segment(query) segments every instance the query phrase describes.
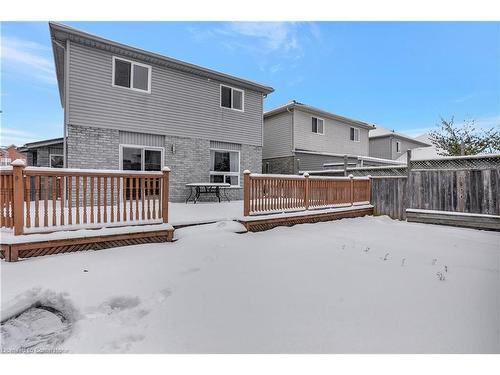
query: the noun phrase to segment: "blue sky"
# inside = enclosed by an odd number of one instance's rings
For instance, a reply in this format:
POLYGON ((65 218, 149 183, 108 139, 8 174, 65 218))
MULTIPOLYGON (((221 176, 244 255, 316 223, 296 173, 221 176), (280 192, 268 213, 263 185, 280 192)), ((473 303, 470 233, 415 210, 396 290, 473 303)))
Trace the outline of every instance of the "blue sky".
MULTIPOLYGON (((265 108, 269 109, 293 99, 339 114, 415 135, 434 127, 441 117, 455 116, 458 121, 474 118, 479 126, 500 126, 500 23, 462 22, 300 22, 254 23, 220 22, 63 22, 71 26, 114 40, 270 85, 276 89, 265 101, 265 108)), ((20 143, 62 136, 63 116, 58 94, 47 22, 2 22, 1 27, 1 144, 20 143)))

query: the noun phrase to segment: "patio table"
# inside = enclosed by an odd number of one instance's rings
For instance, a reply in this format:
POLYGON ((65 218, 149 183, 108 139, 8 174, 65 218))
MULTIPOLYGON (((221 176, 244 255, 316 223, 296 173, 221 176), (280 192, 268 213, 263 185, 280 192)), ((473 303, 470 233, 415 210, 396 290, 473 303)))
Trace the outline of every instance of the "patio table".
POLYGON ((221 200, 221 192, 226 200, 229 202, 230 201, 225 190, 231 186, 229 183, 189 183, 185 185, 190 188, 190 192, 189 196, 186 200, 186 205, 193 196, 193 203, 195 204, 200 196, 202 194, 206 195, 213 194, 217 197, 220 204, 221 200))

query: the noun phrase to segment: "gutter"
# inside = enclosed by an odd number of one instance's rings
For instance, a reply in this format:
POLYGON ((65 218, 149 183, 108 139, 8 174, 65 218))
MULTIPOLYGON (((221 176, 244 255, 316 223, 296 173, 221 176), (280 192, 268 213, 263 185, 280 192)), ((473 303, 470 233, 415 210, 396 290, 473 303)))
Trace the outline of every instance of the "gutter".
POLYGON ((70 40, 86 45, 85 40, 96 43, 95 48, 101 49, 97 44, 117 49, 124 55, 139 55, 138 57, 130 56, 130 57, 147 61, 182 71, 188 71, 190 73, 235 85, 238 85, 251 90, 268 94, 273 92, 274 88, 259 83, 207 68, 145 50, 127 45, 104 38, 55 22, 49 22, 49 27, 54 38, 70 40))

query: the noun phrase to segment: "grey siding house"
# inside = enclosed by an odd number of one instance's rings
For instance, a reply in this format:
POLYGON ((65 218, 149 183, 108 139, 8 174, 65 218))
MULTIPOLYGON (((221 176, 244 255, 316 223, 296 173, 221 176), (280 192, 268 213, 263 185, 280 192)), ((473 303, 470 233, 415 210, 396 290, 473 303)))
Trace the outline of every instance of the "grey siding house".
POLYGON ((187 195, 186 182, 227 182, 231 184, 230 197, 242 199, 243 170, 261 171, 263 138, 263 98, 274 90, 267 86, 98 37, 57 23, 49 23, 61 102, 64 109, 64 166, 72 168, 122 169, 127 170, 158 170, 165 165, 171 167, 171 201, 182 201, 187 195))
POLYGON ((424 147, 430 147, 431 145, 422 141, 394 131, 382 127, 378 127, 370 132, 369 137, 369 153, 371 157, 381 158, 395 160, 401 159, 402 155, 406 154, 407 150, 424 147))
POLYGON ((279 173, 294 174, 302 171, 319 170, 329 167, 342 166, 344 162, 344 156, 347 155, 349 165, 358 165, 364 159, 369 162, 369 142, 368 138, 369 130, 374 129, 374 126, 364 122, 347 118, 295 101, 292 101, 284 105, 264 113, 263 169, 265 173, 279 173))
POLYGON ((19 148, 20 151, 26 154, 27 166, 62 168, 63 166, 63 145, 64 141, 63 138, 56 138, 36 142, 28 143, 19 148))

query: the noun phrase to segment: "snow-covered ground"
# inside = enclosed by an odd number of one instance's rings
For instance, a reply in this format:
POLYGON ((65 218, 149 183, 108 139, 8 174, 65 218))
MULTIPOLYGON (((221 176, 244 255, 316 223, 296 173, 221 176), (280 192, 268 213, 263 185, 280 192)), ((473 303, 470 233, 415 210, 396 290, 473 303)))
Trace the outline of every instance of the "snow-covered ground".
POLYGON ((66 320, 60 323, 46 311, 35 308, 2 326, 2 349, 50 347, 69 352, 196 353, 316 353, 353 352, 382 353, 496 353, 500 352, 500 233, 395 221, 385 217, 365 217, 329 222, 276 228, 268 232, 235 234, 243 228, 235 222, 224 222, 176 230, 177 242, 126 247, 94 252, 71 253, 25 260, 17 263, 1 263, 2 320, 37 302, 61 310, 66 320), (56 335, 54 340, 48 336, 52 331, 56 335))
POLYGON ((169 223, 175 226, 193 223, 218 221, 239 219, 243 217, 243 200, 237 200, 229 202, 225 201, 220 202, 198 202, 194 204, 191 202, 187 203, 169 203, 169 223))

